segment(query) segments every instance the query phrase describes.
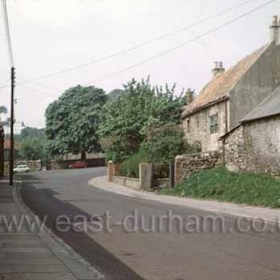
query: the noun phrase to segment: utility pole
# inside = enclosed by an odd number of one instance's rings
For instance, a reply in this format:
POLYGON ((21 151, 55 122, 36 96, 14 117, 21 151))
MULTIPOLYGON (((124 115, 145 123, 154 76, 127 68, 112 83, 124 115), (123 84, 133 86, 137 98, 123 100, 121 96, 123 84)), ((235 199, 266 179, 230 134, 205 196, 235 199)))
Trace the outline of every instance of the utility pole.
POLYGON ((11 105, 10 112, 11 116, 10 133, 10 146, 9 177, 9 183, 12 187, 13 185, 13 176, 14 154, 14 99, 15 77, 15 71, 13 55, 11 39, 9 27, 8 13, 7 8, 6 0, 1 0, 2 4, 3 19, 5 28, 6 39, 7 41, 8 52, 10 60, 11 68, 11 105))
POLYGON ((14 158, 14 115, 14 97, 15 79, 15 69, 12 65, 11 70, 11 92, 10 119, 10 149, 9 168, 9 182, 10 186, 13 186, 13 176, 14 158))

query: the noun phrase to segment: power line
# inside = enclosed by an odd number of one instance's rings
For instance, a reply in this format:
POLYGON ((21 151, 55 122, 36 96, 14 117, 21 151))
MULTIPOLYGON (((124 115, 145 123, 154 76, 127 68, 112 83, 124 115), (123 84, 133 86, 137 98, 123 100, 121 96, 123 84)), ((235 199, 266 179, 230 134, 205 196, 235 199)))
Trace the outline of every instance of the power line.
POLYGON ((5 32, 7 41, 8 49, 9 56, 11 67, 14 67, 14 61, 12 48, 10 32, 9 27, 8 13, 7 9, 6 0, 2 0, 2 11, 4 24, 6 33, 5 32))
POLYGON ((30 82, 31 81, 44 79, 50 77, 81 68, 97 63, 108 60, 109 59, 120 56, 125 54, 139 49, 145 46, 147 46, 152 44, 163 39, 173 36, 174 34, 182 32, 215 18, 219 17, 235 10, 252 2, 254 1, 252 0, 248 0, 246 1, 233 7, 224 10, 205 18, 195 22, 189 25, 182 27, 176 29, 171 32, 165 34, 157 37, 151 40, 143 42, 143 43, 137 45, 126 49, 122 51, 116 52, 100 58, 75 66, 67 68, 62 70, 47 74, 36 77, 18 82, 17 85, 30 82))
POLYGON ((243 14, 228 21, 197 36, 190 40, 184 42, 172 48, 158 54, 147 59, 141 61, 128 67, 124 68, 120 70, 104 76, 95 80, 92 81, 93 83, 107 79, 125 72, 129 70, 133 69, 149 62, 161 57, 185 46, 197 40, 223 28, 237 21, 238 20, 243 18, 253 13, 270 4, 279 0, 271 0, 267 2, 243 14))

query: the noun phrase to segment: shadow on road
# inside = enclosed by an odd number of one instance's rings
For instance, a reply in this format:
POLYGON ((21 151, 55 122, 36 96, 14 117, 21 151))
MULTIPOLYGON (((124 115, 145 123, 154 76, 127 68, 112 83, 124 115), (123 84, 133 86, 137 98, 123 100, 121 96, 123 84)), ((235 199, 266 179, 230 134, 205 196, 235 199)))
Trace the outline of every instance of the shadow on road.
POLYGON ((34 187, 34 184, 45 184, 44 180, 35 175, 28 174, 21 177, 23 181, 20 192, 23 201, 41 220, 45 219, 47 227, 89 262, 109 279, 120 280, 143 280, 143 278, 137 274, 112 254, 101 246, 91 238, 90 238, 83 232, 77 232, 71 229, 63 232, 57 230, 57 217, 64 215, 72 221, 74 217, 80 215, 89 219, 92 217, 89 214, 74 206, 66 202, 61 201, 54 196, 58 193, 54 191, 46 188, 40 189, 34 187))

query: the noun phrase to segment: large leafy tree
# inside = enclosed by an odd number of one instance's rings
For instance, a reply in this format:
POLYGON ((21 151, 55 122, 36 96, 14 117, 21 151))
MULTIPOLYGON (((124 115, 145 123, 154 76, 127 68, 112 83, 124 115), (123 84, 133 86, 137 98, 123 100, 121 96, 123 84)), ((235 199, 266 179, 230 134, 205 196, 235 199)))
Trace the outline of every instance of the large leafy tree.
POLYGON ((76 154, 81 153, 81 159, 84 160, 86 156, 86 152, 100 152, 100 146, 97 131, 100 121, 100 114, 103 107, 107 100, 107 96, 103 90, 93 86, 85 87, 79 85, 65 91, 63 95, 57 100, 50 104, 47 109, 45 114, 46 118, 46 133, 49 144, 49 150, 52 155, 61 155, 70 152, 76 154))
POLYGON ((176 96, 174 91, 175 87, 170 89, 167 85, 165 88, 157 88, 150 85, 149 79, 138 82, 134 79, 124 86, 124 92, 115 98, 108 101, 104 108, 102 116, 102 122, 100 126, 100 133, 104 139, 103 142, 106 143, 108 158, 118 161, 121 161, 127 157, 138 152, 140 147, 141 142, 145 139, 145 130, 151 119, 156 119, 162 123, 171 123, 176 124, 179 122, 182 109, 185 103, 185 100, 182 95, 176 96))

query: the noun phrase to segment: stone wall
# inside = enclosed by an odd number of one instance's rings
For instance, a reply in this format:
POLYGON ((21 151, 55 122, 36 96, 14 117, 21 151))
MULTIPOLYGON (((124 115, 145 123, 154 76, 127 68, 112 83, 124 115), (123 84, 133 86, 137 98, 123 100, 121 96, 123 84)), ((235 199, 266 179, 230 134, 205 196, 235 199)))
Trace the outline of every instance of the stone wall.
POLYGON ((140 186, 140 179, 138 178, 134 178, 118 176, 113 176, 111 181, 117 184, 123 185, 134 189, 138 189, 138 191, 141 187, 140 186))
POLYGON ((229 134, 228 134, 224 140, 224 160, 227 168, 231 171, 236 171, 247 170, 247 162, 246 149, 244 143, 243 130, 243 126, 240 126, 229 134))
MULTIPOLYGON (((68 153, 64 155, 63 155, 62 159, 65 161, 74 160, 72 161, 77 161, 81 160, 81 153, 76 154, 68 153)), ((86 153, 86 159, 92 159, 105 158, 105 154, 103 153, 86 153)))
MULTIPOLYGON (((25 164, 29 167, 31 171, 37 171, 41 170, 42 167, 41 162, 40 160, 21 161, 16 160, 14 164, 15 167, 20 164, 25 164)), ((9 175, 9 162, 5 162, 4 165, 4 175, 7 176, 9 175)))
MULTIPOLYGON (((62 160, 51 160, 47 165, 47 169, 49 170, 53 170, 68 169, 70 164, 72 164, 81 160, 64 160, 60 159, 62 160)), ((105 160, 105 158, 97 158, 93 159, 86 159, 85 162, 86 162, 88 167, 99 167, 104 166, 106 165, 105 160)))
POLYGON ((107 175, 108 181, 113 182, 136 189, 150 190, 155 188, 162 187, 170 187, 170 182, 169 178, 154 178, 154 171, 153 164, 149 163, 140 163, 139 166, 139 178, 134 178, 122 176, 118 176, 119 174, 120 164, 117 164, 111 161, 109 161, 107 165, 107 175))
POLYGON ((217 104, 211 106, 193 114, 182 120, 182 124, 185 136, 189 144, 193 144, 199 142, 201 145, 202 152, 215 151, 221 148, 221 142, 218 141, 219 138, 226 133, 227 127, 227 116, 226 118, 228 107, 228 101, 224 101, 217 104), (210 116, 214 115, 218 113, 218 132, 211 134, 210 131, 210 116))
POLYGON ((235 130, 226 137, 224 141, 225 163, 229 170, 236 171, 251 171, 261 173, 268 173, 276 176, 280 176, 280 116, 271 118, 260 120, 244 124, 235 130))
POLYGON ((188 178, 193 174, 206 169, 210 169, 223 164, 223 160, 222 153, 218 151, 213 151, 215 152, 209 152, 194 154, 177 156, 175 160, 175 184, 177 184, 188 178))

